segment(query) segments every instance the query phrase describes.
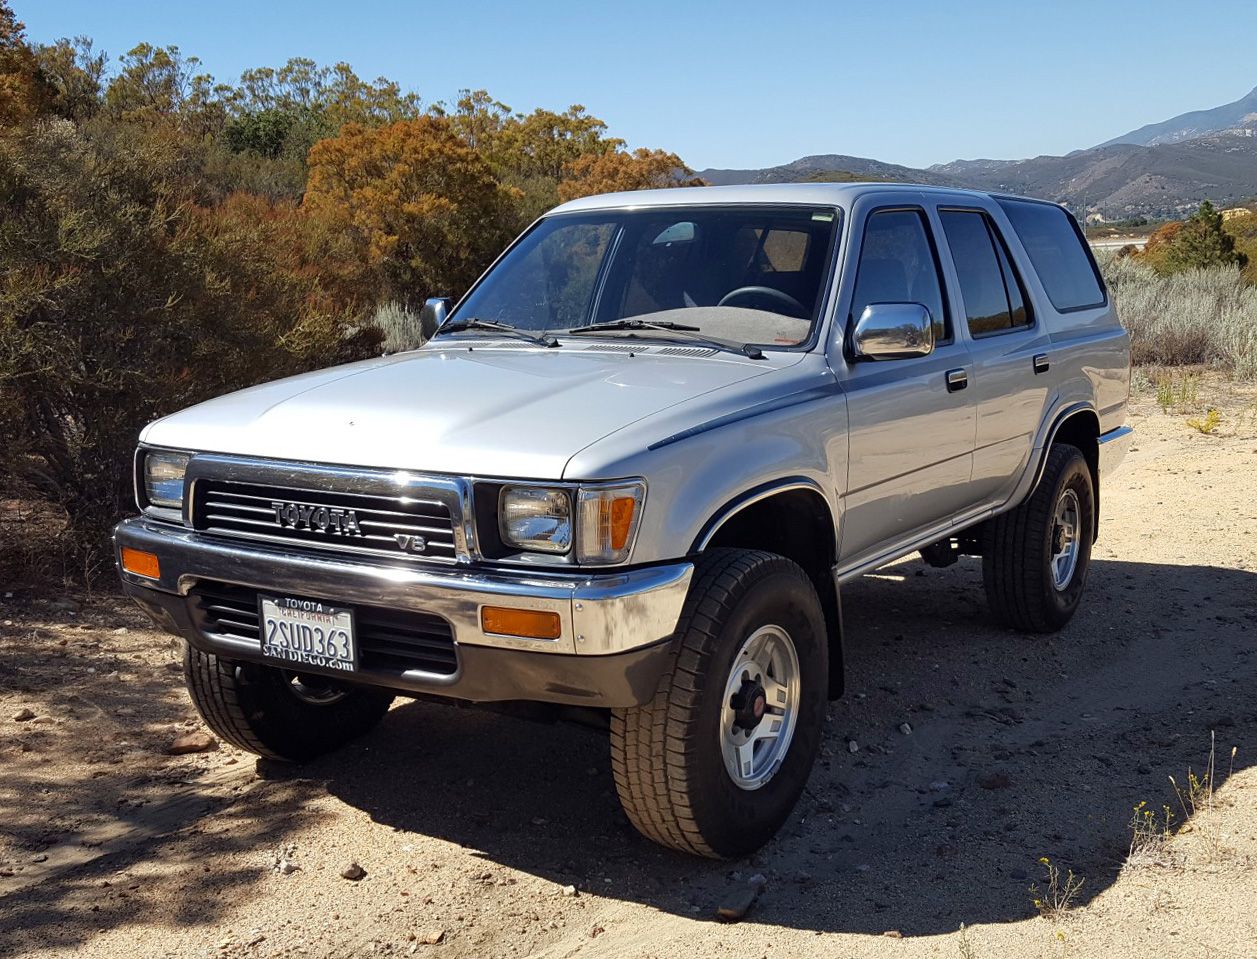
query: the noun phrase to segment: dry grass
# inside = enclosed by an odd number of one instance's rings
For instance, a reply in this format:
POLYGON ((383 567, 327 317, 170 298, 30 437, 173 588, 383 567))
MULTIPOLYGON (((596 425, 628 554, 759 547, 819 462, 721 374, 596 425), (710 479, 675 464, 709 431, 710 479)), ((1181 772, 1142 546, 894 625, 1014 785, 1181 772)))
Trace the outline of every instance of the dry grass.
POLYGON ((1053 920, 1059 919, 1073 906, 1085 883, 1084 877, 1076 876, 1070 869, 1062 873, 1061 868, 1046 857, 1041 857, 1038 862, 1044 867, 1045 873, 1043 885, 1036 883, 1030 886, 1033 904, 1040 914, 1046 918, 1053 920))

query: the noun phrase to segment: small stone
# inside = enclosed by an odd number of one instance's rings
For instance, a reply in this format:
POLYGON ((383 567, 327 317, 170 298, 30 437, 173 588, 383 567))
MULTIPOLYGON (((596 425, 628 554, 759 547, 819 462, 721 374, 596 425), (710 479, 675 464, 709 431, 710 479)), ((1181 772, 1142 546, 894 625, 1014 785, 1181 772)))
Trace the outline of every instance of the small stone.
POLYGON ((26 722, 32 720, 36 717, 36 713, 28 707, 23 707, 12 716, 13 721, 18 722, 26 722))
POLYGON ((937 781, 932 781, 928 787, 931 792, 944 792, 951 788, 950 782, 939 780, 937 781))
POLYGON ((531 819, 531 824, 538 827, 546 825, 548 821, 544 818, 540 817, 535 817, 531 819))
POLYGON ((126 627, 120 627, 113 630, 113 635, 126 635, 129 633, 129 629, 126 627))
POLYGON ((996 772, 980 777, 977 781, 979 786, 984 789, 991 790, 999 790, 1008 788, 1012 785, 1009 777, 1003 773, 996 772))
POLYGON ((595 938, 604 933, 605 933, 605 928, 601 926, 594 926, 590 932, 590 938, 595 938))
POLYGON ((168 755, 180 755, 212 751, 218 748, 218 741, 206 731, 196 731, 179 735, 166 750, 168 755))
POLYGON ((902 933, 898 930, 886 930, 882 935, 887 938, 899 939, 903 939, 902 933))
POLYGON ((445 937, 445 929, 432 928, 423 933, 418 937, 418 941, 424 945, 435 945, 441 943, 445 937))
POLYGON ((290 859, 283 858, 276 864, 276 871, 282 875, 290 875, 300 870, 300 867, 290 859))
POLYGON ((753 887, 757 887, 762 888, 768 886, 768 879, 763 873, 757 873, 748 878, 748 884, 753 887))
POLYGON ((354 860, 344 867, 340 872, 340 876, 345 879, 357 882, 363 879, 367 874, 365 869, 354 860))
POLYGON ((576 886, 572 885, 565 885, 561 891, 562 895, 566 897, 575 897, 579 896, 579 892, 576 886))
POLYGON ((762 887, 749 885, 731 893, 716 910, 716 918, 723 922, 729 923, 738 922, 748 914, 760 894, 762 887))
POLYGON ((72 599, 64 598, 51 602, 51 608, 59 612, 76 613, 80 608, 80 604, 72 599))
POLYGON ((847 745, 848 751, 853 754, 858 752, 860 748, 858 744, 855 740, 848 740, 847 745))
POLYGON ((906 736, 907 735, 911 735, 913 731, 912 727, 909 723, 905 722, 900 724, 898 728, 899 732, 906 736))

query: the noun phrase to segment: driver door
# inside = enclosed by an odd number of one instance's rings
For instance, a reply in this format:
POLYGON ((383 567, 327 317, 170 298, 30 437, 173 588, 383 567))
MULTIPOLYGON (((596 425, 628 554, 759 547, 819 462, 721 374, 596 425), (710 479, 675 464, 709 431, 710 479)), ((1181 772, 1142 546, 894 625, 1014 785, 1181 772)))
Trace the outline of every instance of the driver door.
POLYGON ((894 206, 871 206, 861 224, 858 217, 851 237, 859 239, 853 280, 844 277, 837 330, 848 330, 868 305, 875 303, 914 303, 924 305, 933 320, 935 347, 930 355, 886 360, 856 359, 842 342, 833 342, 830 359, 846 390, 849 414, 849 447, 839 564, 841 570, 852 569, 889 555, 908 541, 946 523, 971 504, 970 486, 975 440, 975 413, 967 387, 970 359, 967 343, 956 334, 944 291, 932 221, 923 204, 903 203, 899 193, 894 206))

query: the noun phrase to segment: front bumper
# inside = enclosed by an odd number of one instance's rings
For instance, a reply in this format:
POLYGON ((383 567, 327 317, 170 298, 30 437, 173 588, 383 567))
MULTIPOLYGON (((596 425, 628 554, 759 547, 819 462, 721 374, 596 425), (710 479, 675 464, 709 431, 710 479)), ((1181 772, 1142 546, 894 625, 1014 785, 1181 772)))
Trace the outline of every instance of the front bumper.
POLYGON ((115 555, 125 546, 158 555, 161 578, 151 579, 118 568, 127 592, 165 628, 203 650, 233 659, 263 662, 259 642, 202 630, 189 592, 201 581, 232 584, 280 594, 440 616, 451 628, 458 657, 457 672, 446 674, 364 668, 353 674, 353 680, 404 692, 434 694, 475 701, 530 700, 592 706, 629 706, 650 700, 669 656, 669 638, 675 630, 694 569, 690 562, 592 575, 523 570, 499 571, 389 565, 363 558, 318 554, 208 536, 183 527, 139 517, 122 522, 114 530, 115 555), (562 625, 559 638, 544 640, 489 634, 481 629, 480 610, 484 604, 556 612, 562 625))

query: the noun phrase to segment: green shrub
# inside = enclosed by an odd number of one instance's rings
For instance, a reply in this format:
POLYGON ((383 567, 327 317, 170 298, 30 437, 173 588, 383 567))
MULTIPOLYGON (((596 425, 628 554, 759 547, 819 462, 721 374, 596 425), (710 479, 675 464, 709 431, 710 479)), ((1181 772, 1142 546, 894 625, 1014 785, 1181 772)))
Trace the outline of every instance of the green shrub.
POLYGON ((183 173, 179 146, 163 138, 129 142, 121 150, 86 138, 72 123, 57 119, 0 137, 0 363, 0 497, 38 499, 61 507, 68 518, 68 538, 84 550, 106 546, 108 526, 132 507, 130 462, 138 432, 147 421, 217 394, 274 377, 363 355, 378 343, 378 333, 354 331, 309 281, 276 258, 283 245, 252 217, 245 221, 217 209, 202 208, 178 197, 183 173))

